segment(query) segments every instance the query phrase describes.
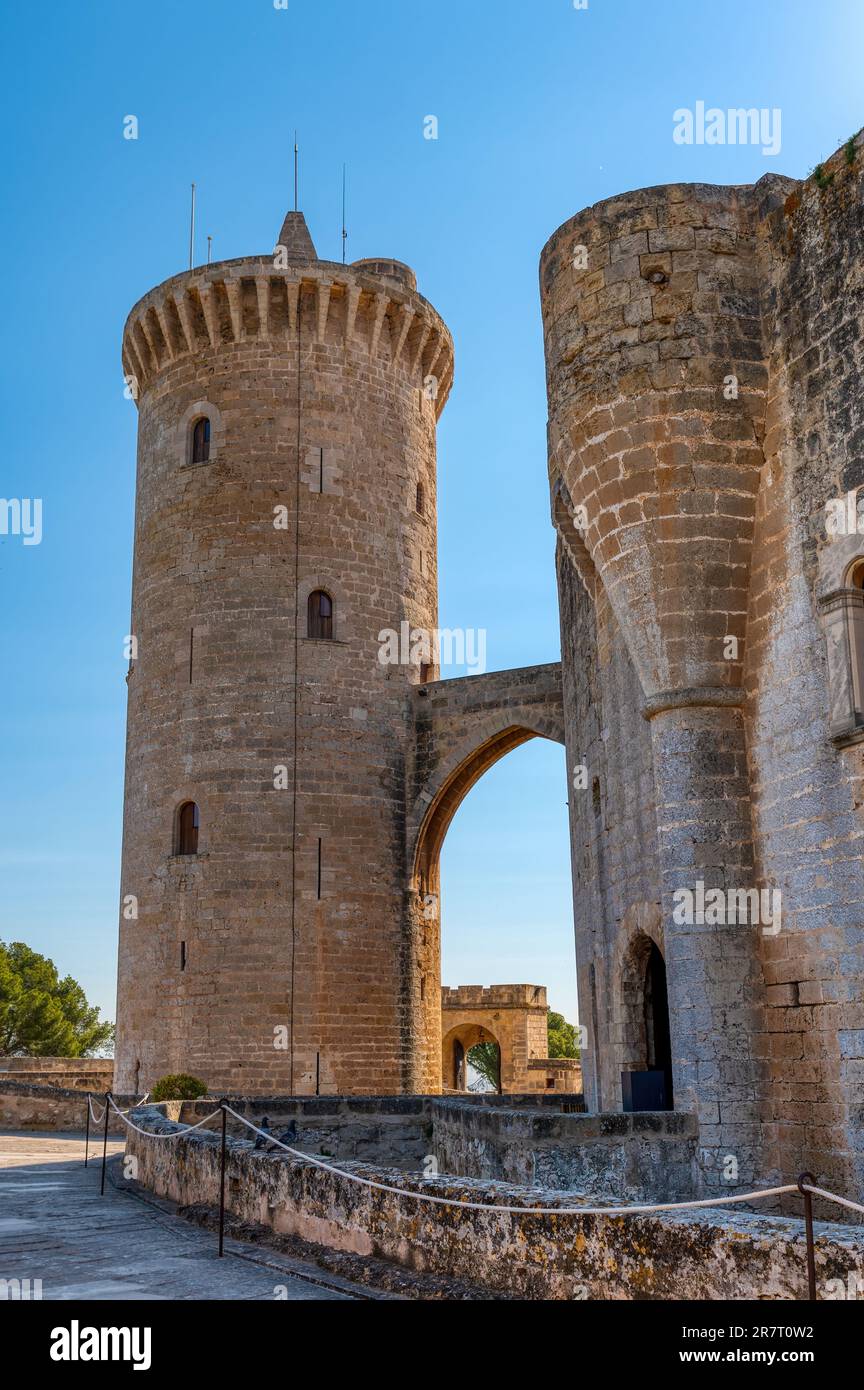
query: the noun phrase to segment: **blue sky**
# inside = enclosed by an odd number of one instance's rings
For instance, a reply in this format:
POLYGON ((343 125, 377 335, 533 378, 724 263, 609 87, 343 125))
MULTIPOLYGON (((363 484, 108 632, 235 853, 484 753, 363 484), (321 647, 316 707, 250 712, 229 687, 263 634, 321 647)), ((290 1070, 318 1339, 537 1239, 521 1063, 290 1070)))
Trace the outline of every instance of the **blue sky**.
MULTIPOLYGON (((864 11, 860 0, 730 0, 710 6, 687 0, 593 0, 579 12, 569 0, 294 0, 278 11, 270 0, 85 0, 77 5, 6 6, 0 20, 4 203, 4 342, 0 383, 0 496, 43 498, 42 544, 0 535, 0 938, 24 940, 55 958, 113 1018, 125 707, 123 644, 129 621, 136 410, 124 397, 118 345, 126 312, 142 293, 185 266, 190 181, 199 184, 199 259, 212 233, 215 260, 270 251, 291 198, 293 129, 301 131, 303 205, 321 256, 340 259, 341 167, 349 164, 349 259, 383 254, 407 261, 454 332, 458 380, 439 433, 441 624, 487 629, 489 669, 556 660, 560 654, 552 540, 546 484, 544 375, 537 284, 539 250, 558 225, 582 207, 620 191, 666 181, 752 182, 770 169, 801 177, 864 122, 860 80, 864 11), (672 140, 673 112, 701 101, 722 107, 755 106, 782 110, 782 153, 768 161, 757 147, 681 147, 672 140), (440 120, 438 141, 423 140, 423 120, 432 113, 440 120), (123 140, 123 119, 132 113, 140 122, 138 141, 123 140)), ((576 1015, 563 750, 534 741, 484 777, 456 816, 444 852, 444 976, 446 983, 546 983, 554 1006, 576 1015)))

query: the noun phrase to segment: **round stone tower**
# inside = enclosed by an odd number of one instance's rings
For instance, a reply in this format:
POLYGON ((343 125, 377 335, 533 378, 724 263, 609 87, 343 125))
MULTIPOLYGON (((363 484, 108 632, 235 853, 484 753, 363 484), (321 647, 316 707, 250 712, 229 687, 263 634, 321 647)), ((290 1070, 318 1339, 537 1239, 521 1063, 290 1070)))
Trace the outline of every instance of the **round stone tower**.
POLYGON ((390 259, 343 265, 319 260, 301 213, 287 215, 275 254, 215 264, 176 276, 145 296, 128 316, 122 362, 140 408, 118 989, 116 1090, 146 1089, 165 1072, 191 1071, 215 1089, 254 1093, 394 1093, 416 1089, 423 1055, 421 961, 405 899, 405 784, 413 750, 412 687, 438 673, 405 660, 405 633, 437 628, 436 427, 453 379, 453 344, 444 322, 418 293, 412 270, 390 259))
MULTIPOLYGON (((550 477, 560 537, 593 600, 594 621, 605 624, 599 668, 607 668, 620 634, 640 693, 628 747, 619 758, 596 752, 591 812, 571 798, 575 848, 588 840, 582 817, 605 829, 604 860, 596 876, 609 886, 604 931, 576 932, 583 998, 609 1027, 591 1041, 590 1084, 597 1105, 598 1074, 627 1031, 628 985, 616 963, 631 919, 651 919, 642 944, 660 949, 668 970, 669 1102, 699 1115, 705 1182, 722 1186, 730 1152, 742 1183, 759 1177, 761 1140, 757 1098, 764 1070, 759 1016, 763 990, 759 926, 676 913, 680 893, 718 890, 737 903, 760 885, 754 860, 743 675, 756 495, 763 475, 766 371, 759 310, 757 220, 764 189, 675 185, 641 190, 602 202, 561 226, 542 252, 541 275, 549 405, 550 477), (640 862, 626 828, 633 801, 644 798, 649 777, 633 780, 643 744, 639 715, 651 728, 646 760, 653 771, 654 845, 640 862)), ((604 1106, 621 1108, 620 1064, 607 1069, 604 1106)), ((565 630, 565 682, 586 657, 565 630)), ((585 749, 570 746, 571 766, 581 763, 585 749)), ((617 720, 619 692, 603 717, 617 720)), ((633 1028, 644 1033, 646 1013, 641 1006, 633 1028)), ((666 1070, 656 1058, 636 1068, 666 1070)))

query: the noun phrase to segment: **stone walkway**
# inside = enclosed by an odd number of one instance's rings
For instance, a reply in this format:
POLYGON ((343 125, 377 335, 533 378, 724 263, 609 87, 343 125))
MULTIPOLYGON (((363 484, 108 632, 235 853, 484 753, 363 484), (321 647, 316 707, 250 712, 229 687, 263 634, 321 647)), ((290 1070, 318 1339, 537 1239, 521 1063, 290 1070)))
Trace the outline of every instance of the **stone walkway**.
MULTIPOLYGON (((105 1197, 100 1197, 101 1143, 86 1170, 83 1165, 84 1135, 0 1133, 0 1280, 41 1280, 44 1300, 317 1300, 352 1299, 350 1290, 322 1287, 292 1273, 289 1265, 269 1268, 234 1242, 226 1242, 226 1256, 219 1260, 213 1234, 188 1225, 180 1219, 106 1183, 105 1197)), ((109 1154, 123 1153, 123 1142, 109 1139, 109 1154)))

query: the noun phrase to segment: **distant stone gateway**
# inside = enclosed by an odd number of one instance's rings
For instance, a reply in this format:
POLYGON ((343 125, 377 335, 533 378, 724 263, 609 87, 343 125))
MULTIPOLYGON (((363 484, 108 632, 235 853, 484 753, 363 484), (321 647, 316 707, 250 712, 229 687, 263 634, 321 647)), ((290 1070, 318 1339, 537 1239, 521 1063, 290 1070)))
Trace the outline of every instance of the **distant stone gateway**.
MULTIPOLYGON (((596 1116, 643 1110, 680 1112, 704 1194, 796 1178, 807 1167, 836 1193, 864 1191, 864 539, 856 527, 825 526, 836 498, 854 518, 864 479, 864 288, 860 215, 864 153, 859 135, 804 183, 770 174, 751 187, 673 185, 626 193, 580 213, 551 236, 539 265, 549 404, 549 468, 562 634, 562 663, 441 680, 436 642, 392 662, 380 660, 381 633, 438 633, 436 428, 454 381, 453 340, 406 265, 386 258, 343 265, 319 260, 301 212, 287 214, 275 254, 213 264, 177 276, 147 294, 128 316, 122 370, 136 382, 139 440, 121 899, 137 899, 137 919, 121 916, 115 1088, 130 1093, 173 1071, 205 1076, 213 1094, 268 1096, 430 1096, 461 1087, 458 1051, 484 1023, 467 1019, 442 1032, 439 854, 450 822, 469 789, 504 754, 536 736, 566 744, 586 1108, 596 1116), (682 901, 760 902, 768 889, 783 904, 776 931, 729 913, 675 912, 682 901)), ((457 1098, 440 1122, 452 1126, 495 1128, 481 1106, 471 1120, 457 1098)), ((535 1038, 516 1069, 526 1090, 546 1088, 527 1068, 535 1038)), ((461 990, 444 994, 445 1011, 472 1000, 461 990)))

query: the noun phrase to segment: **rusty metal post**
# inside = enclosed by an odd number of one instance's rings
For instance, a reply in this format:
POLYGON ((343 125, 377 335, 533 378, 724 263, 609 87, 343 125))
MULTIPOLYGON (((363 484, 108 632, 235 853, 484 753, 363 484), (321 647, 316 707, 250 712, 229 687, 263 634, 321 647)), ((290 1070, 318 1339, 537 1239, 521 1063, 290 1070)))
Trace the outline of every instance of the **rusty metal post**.
POLYGON ((808 1172, 801 1175, 798 1181, 798 1186, 804 1199, 805 1217, 805 1228, 807 1249, 808 1295, 808 1301, 818 1301, 816 1276, 815 1249, 812 1194, 807 1190, 808 1186, 815 1186, 816 1181, 813 1175, 808 1172))
POLYGON ((110 1105, 109 1107, 110 1092, 106 1092, 105 1097, 105 1118, 103 1138, 103 1147, 102 1166, 100 1195, 104 1196, 106 1167, 107 1159, 107 1145, 109 1114, 110 1105))
POLYGON ((224 1251, 225 1192, 226 1164, 226 1138, 227 1114, 225 1102, 221 1101, 220 1106, 222 1114, 221 1151, 220 1182, 219 1240, 219 1258, 223 1257, 224 1251))
POLYGON ((88 1165, 89 1149, 90 1108, 90 1094, 88 1091, 85 1106, 85 1158, 84 1163, 85 1169, 88 1165))

